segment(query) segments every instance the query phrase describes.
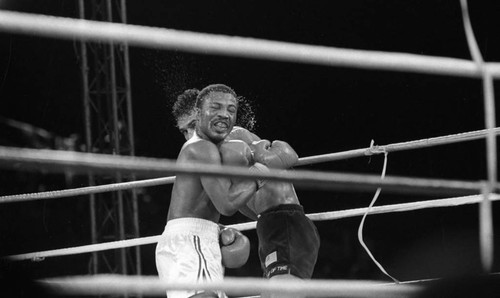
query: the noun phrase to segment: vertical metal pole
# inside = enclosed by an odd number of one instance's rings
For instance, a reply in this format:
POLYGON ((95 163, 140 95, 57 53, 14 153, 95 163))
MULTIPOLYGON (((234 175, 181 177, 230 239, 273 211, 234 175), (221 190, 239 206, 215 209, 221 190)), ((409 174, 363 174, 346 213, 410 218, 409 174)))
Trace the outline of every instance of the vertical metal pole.
MULTIPOLYGON (((128 129, 130 144, 130 155, 135 156, 134 124, 133 119, 131 93, 131 83, 129 53, 129 48, 127 42, 122 45, 124 53, 124 71, 126 91, 126 103, 127 109, 128 129)), ((132 200, 133 222, 134 235, 138 238, 140 234, 139 225, 139 217, 137 197, 136 189, 132 189, 132 200)), ((135 257, 136 265, 137 275, 142 275, 141 253, 140 246, 136 246, 135 249, 136 259, 135 257)), ((127 23, 127 15, 126 4, 125 0, 121 0, 121 18, 123 23, 127 23)), ((135 175, 132 175, 132 180, 136 180, 135 175)))
MULTIPOLYGON (((113 136, 114 149, 116 150, 114 154, 120 154, 120 124, 118 120, 118 102, 117 89, 116 70, 114 50, 115 46, 114 43, 109 43, 108 49, 110 54, 109 68, 111 81, 110 86, 112 105, 113 136)), ((124 240, 125 238, 125 226, 123 202, 123 193, 119 190, 117 193, 119 239, 124 240)), ((127 262, 125 248, 120 248, 120 259, 122 271, 123 274, 127 274, 127 262)), ((108 22, 112 22, 113 18, 111 0, 106 0, 107 8, 107 12, 108 22)), ((121 184, 122 180, 121 174, 116 174, 116 182, 121 184)))
MULTIPOLYGON (((86 148, 87 152, 92 152, 92 133, 90 107, 90 98, 88 84, 88 70, 87 49, 86 42, 81 41, 80 44, 81 73, 82 77, 83 100, 84 116, 85 134, 86 148)), ((91 243, 97 243, 95 204, 95 195, 90 193, 90 214, 91 236, 91 243)), ((98 269, 98 255, 96 251, 92 253, 91 263, 92 273, 96 274, 98 269)), ((79 16, 80 19, 85 19, 85 9, 83 0, 78 0, 79 16)), ((87 177, 89 186, 94 186, 94 180, 93 175, 89 174, 87 177)))

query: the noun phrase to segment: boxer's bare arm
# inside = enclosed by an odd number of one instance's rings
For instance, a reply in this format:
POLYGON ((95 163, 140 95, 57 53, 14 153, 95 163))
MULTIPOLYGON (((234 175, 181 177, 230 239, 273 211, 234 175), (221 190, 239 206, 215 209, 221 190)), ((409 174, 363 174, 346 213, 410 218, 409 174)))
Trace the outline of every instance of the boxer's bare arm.
MULTIPOLYGON (((219 177, 201 176, 200 180, 204 190, 207 194, 218 211, 225 216, 229 216, 233 214, 250 199, 255 192, 257 187, 253 180, 241 180, 237 183, 232 183, 230 177, 219 177)), ((186 147, 186 159, 193 162, 214 165, 221 165, 222 162, 219 150, 216 145, 208 141, 201 140, 186 147)))

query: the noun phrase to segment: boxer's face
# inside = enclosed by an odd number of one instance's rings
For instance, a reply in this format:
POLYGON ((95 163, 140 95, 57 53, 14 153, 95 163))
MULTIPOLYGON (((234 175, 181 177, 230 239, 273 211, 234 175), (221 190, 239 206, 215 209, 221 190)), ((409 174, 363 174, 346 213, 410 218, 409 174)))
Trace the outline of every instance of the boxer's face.
POLYGON ((236 120, 237 110, 237 99, 231 94, 218 91, 211 92, 204 98, 201 110, 198 111, 198 130, 200 137, 208 139, 215 143, 218 143, 224 140, 231 131, 236 120))
POLYGON ((193 109, 193 111, 189 114, 180 117, 177 121, 177 126, 179 130, 184 136, 186 140, 189 140, 193 135, 196 127, 197 117, 197 113, 195 109, 193 109))

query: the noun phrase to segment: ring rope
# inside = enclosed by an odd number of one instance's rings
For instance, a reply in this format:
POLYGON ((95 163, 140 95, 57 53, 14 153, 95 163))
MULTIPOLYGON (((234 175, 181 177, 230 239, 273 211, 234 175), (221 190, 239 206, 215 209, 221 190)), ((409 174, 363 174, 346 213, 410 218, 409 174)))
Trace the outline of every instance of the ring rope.
MULTIPOLYGON (((320 189, 355 191, 372 191, 378 187, 384 187, 384 190, 403 193, 413 192, 452 195, 467 195, 480 193, 484 183, 477 182, 454 180, 432 179, 393 176, 382 179, 376 175, 340 173, 298 170, 292 171, 284 171, 271 170, 267 172, 252 173, 245 168, 230 166, 198 164, 194 163, 188 164, 177 164, 174 160, 140 157, 135 157, 53 150, 41 150, 0 146, 0 166, 10 166, 15 165, 18 169, 21 165, 42 166, 48 170, 63 170, 72 169, 73 171, 87 174, 91 170, 95 172, 114 174, 118 172, 140 174, 152 176, 164 176, 175 173, 192 174, 196 175, 233 177, 254 179, 261 178, 276 181, 285 181, 294 183, 298 186, 320 189)), ((500 189, 500 183, 495 183, 495 189, 500 189)))
MULTIPOLYGON (((480 206, 480 252, 482 265, 485 272, 491 272, 493 265, 493 218, 492 214, 491 203, 488 198, 493 186, 497 181, 498 176, 497 171, 497 149, 496 138, 494 134, 489 132, 486 139, 487 150, 486 154, 487 158, 487 163, 488 185, 483 188, 484 199, 480 206)), ((461 0, 460 2, 465 33, 467 42, 472 58, 481 74, 483 91, 485 118, 486 129, 490 129, 496 126, 495 119, 495 111, 493 79, 485 65, 485 63, 474 35, 470 19, 467 2, 466 0, 461 0)))
MULTIPOLYGON (((95 244, 66 248, 21 254, 6 256, 6 258, 13 260, 33 260, 35 261, 42 260, 47 257, 51 257, 78 254, 142 245, 152 244, 156 243, 160 239, 161 235, 138 238, 95 244)), ((370 215, 403 212, 432 208, 451 207, 480 203, 482 200, 482 195, 469 196, 432 200, 377 206, 373 207, 370 211, 370 215)), ((312 221, 318 221, 335 220, 354 217, 361 216, 367 212, 369 208, 357 208, 353 209, 307 214, 312 221)), ((243 231, 255 229, 256 221, 242 223, 228 226, 243 231)), ((500 201, 500 195, 496 194, 490 194, 490 201, 500 201)))
MULTIPOLYGON (((126 43, 130 45, 171 50, 178 50, 202 54, 212 54, 302 63, 370 69, 397 71, 468 77, 480 77, 481 73, 473 62, 462 59, 420 55, 404 53, 389 53, 385 52, 348 49, 283 42, 241 37, 199 33, 162 28, 85 20, 0 10, 0 31, 23 34, 73 40, 78 39, 88 41, 126 43)), ((493 77, 500 77, 500 63, 488 63, 484 65, 493 77)))
POLYGON ((260 278, 246 278, 227 277, 222 281, 208 281, 196 283, 188 282, 172 282, 166 283, 155 276, 106 275, 102 275, 66 277, 50 278, 39 281, 59 294, 66 295, 133 295, 137 294, 146 295, 165 295, 166 290, 220 290, 229 295, 247 295, 251 293, 265 292, 320 297, 337 297, 342 296, 365 297, 367 292, 374 297, 407 297, 421 290, 421 286, 412 284, 398 285, 372 281, 334 280, 322 280, 318 279, 312 280, 272 280, 260 278))
MULTIPOLYGON (((408 203, 390 204, 391 205, 374 206, 370 211, 370 215, 411 211, 432 208, 449 207, 453 207, 471 204, 480 203, 482 200, 482 195, 473 195, 471 196, 467 196, 451 198, 432 200, 420 201, 408 203)), ((355 208, 344 210, 309 214, 308 216, 311 220, 318 221, 347 218, 363 215, 369 208, 355 208)), ((496 201, 500 200, 500 195, 496 194, 491 194, 490 201, 496 201)))
POLYGON ((493 129, 486 129, 467 132, 436 137, 404 142, 382 145, 371 146, 367 148, 357 149, 335 153, 306 157, 301 159, 298 164, 301 165, 331 161, 341 160, 358 157, 369 156, 377 154, 396 152, 400 151, 418 149, 450 144, 481 139, 485 138, 489 131, 495 135, 500 135, 500 126, 493 129))
MULTIPOLYGON (((407 281, 403 281, 398 284, 418 284, 432 282, 443 280, 442 278, 429 278, 425 279, 413 280, 407 281)), ((488 275, 482 277, 490 276, 491 277, 498 277, 500 276, 500 272, 491 272, 493 273, 488 273, 488 275)))
POLYGON ((492 203, 490 199, 491 193, 489 186, 486 183, 483 192, 483 198, 480 203, 479 210, 479 240, 481 263, 485 272, 491 272, 493 267, 494 255, 494 239, 493 224, 492 203))
MULTIPOLYGON (((366 211, 363 215, 361 221, 359 225, 357 234, 359 243, 363 248, 370 258, 383 274, 384 274, 391 279, 396 283, 399 283, 399 281, 387 272, 380 262, 377 261, 366 244, 363 239, 363 230, 365 221, 369 213, 372 209, 379 196, 381 192, 382 188, 377 188, 377 189, 366 211)), ((385 151, 384 158, 383 167, 381 175, 381 179, 384 179, 385 177, 387 166, 388 153, 385 151)), ((373 145, 373 139, 372 142, 373 145)))
POLYGON ((60 198, 74 196, 79 196, 106 192, 126 190, 144 187, 158 186, 173 183, 175 180, 175 176, 169 176, 171 177, 157 178, 126 182, 116 183, 94 186, 75 188, 70 189, 49 191, 23 194, 0 196, 0 203, 24 202, 25 201, 40 200, 60 198))
MULTIPOLYGON (((157 284, 162 282, 155 276, 137 276, 110 274, 98 274, 100 275, 86 276, 56 277, 41 279, 36 282, 59 294, 74 295, 78 294, 82 295, 97 294, 132 294, 157 295, 156 290, 157 284), (122 284, 128 287, 125 293, 122 284), (139 292, 135 291, 135 285, 140 285, 136 288, 139 292)), ((354 297, 366 297, 366 292, 362 291, 369 291, 371 297, 414 297, 409 294, 415 294, 423 289, 423 285, 447 279, 439 278, 428 278, 426 279, 403 281, 398 284, 371 281, 337 280, 298 280, 301 286, 307 285, 307 287, 321 284, 321 286, 335 287, 334 292, 330 293, 327 297, 351 296, 354 297), (381 295, 379 287, 387 287, 387 292, 381 295), (361 286, 362 290, 358 293, 353 291, 357 286, 361 286), (375 293, 371 291, 372 287, 376 289, 375 293), (347 293, 343 291, 347 289, 347 293)), ((233 287, 228 291, 238 291, 229 293, 236 296, 240 294, 246 295, 250 292, 256 292, 253 286, 249 291, 248 284, 254 285, 253 281, 257 282, 258 290, 270 292, 283 293, 282 288, 288 289, 288 283, 292 283, 296 280, 270 280, 255 278, 224 277, 224 283, 239 284, 235 287, 233 287), (264 289, 262 283, 266 286, 271 285, 273 287, 264 289)), ((168 286, 177 289, 193 289, 193 287, 183 283, 168 283, 168 286)), ((494 272, 482 277, 497 278, 500 274, 499 272, 494 272)), ((215 282, 203 282, 195 285, 215 285, 215 282)), ((247 296, 244 298, 258 298, 261 296, 247 296)), ((164 294, 167 288, 164 288, 160 294, 164 294)))
MULTIPOLYGON (((386 152, 395 152, 405 150, 425 148, 434 146, 475 140, 484 138, 489 130, 480 130, 431 138, 417 140, 383 145, 372 146, 362 149, 357 149, 334 153, 299 158, 297 166, 301 166, 324 162, 340 160, 351 158, 369 156, 379 154, 386 152)), ((58 190, 42 192, 22 194, 0 196, 0 203, 6 203, 67 197, 99 193, 113 191, 126 190, 134 188, 156 186, 173 183, 175 176, 170 177, 151 179, 146 179, 138 181, 118 183, 96 186, 85 187, 62 190, 58 190)), ((492 129, 495 135, 500 135, 500 128, 492 129)))

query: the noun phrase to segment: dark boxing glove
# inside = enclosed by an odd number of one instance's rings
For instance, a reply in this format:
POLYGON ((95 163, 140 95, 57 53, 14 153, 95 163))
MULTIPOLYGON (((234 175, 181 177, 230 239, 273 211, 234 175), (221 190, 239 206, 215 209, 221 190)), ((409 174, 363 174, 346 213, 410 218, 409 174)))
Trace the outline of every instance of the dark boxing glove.
POLYGON ((231 268, 238 268, 244 265, 247 261, 249 256, 250 250, 250 240, 239 231, 235 229, 229 228, 223 228, 219 233, 219 237, 221 248, 222 263, 224 267, 231 268))
POLYGON ((248 144, 250 144, 255 141, 259 141, 260 139, 259 137, 248 130, 244 128, 238 126, 234 126, 233 130, 230 133, 227 138, 227 139, 232 140, 240 140, 248 144))
POLYGON ((287 169, 293 166, 297 163, 298 159, 298 155, 290 145, 286 142, 277 140, 272 142, 272 144, 267 140, 262 140, 252 143, 253 153, 253 157, 255 161, 263 164, 270 168, 283 169, 287 169))
MULTIPOLYGON (((260 173, 269 173, 269 169, 265 165, 258 162, 256 162, 250 167, 249 168, 250 172, 262 174, 260 173)), ((257 178, 256 180, 257 190, 258 190, 264 186, 267 182, 268 181, 264 178, 257 178)))
POLYGON ((252 161, 252 153, 250 148, 245 142, 237 140, 226 141, 221 144, 219 149, 221 156, 222 160, 222 164, 226 165, 241 166, 249 166, 252 161))

